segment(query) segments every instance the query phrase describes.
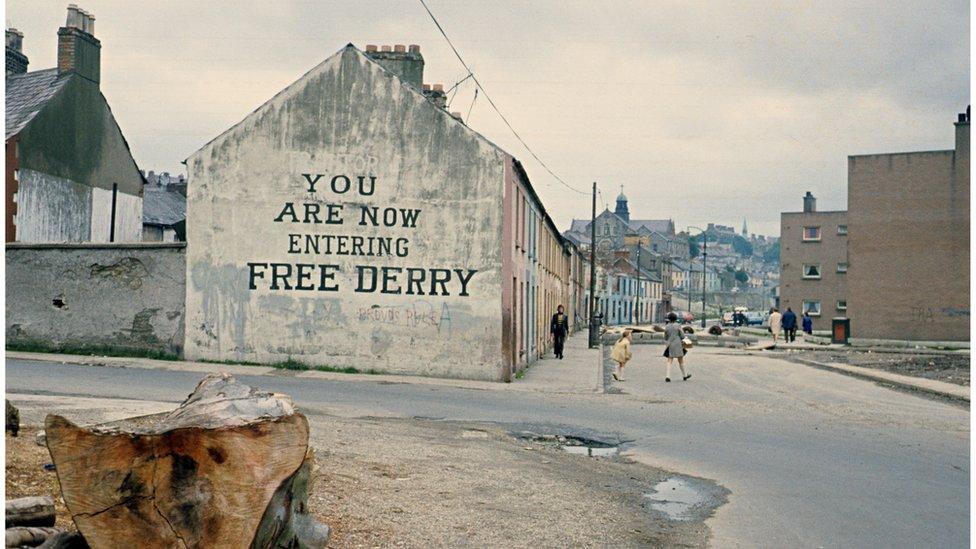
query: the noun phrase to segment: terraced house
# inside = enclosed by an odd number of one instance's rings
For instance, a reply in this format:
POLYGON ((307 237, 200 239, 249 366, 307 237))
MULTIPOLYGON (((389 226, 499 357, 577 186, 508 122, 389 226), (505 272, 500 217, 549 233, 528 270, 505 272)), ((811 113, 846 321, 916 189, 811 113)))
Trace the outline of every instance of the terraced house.
POLYGON ((142 190, 144 180, 137 167, 124 137, 100 88, 100 42, 94 35, 94 16, 72 5, 68 8, 66 24, 57 31, 57 67, 27 72, 29 61, 23 50, 24 35, 15 29, 6 30, 6 146, 5 221, 7 242, 138 242, 142 235, 142 190))
POLYGON ((186 358, 270 363, 289 359, 315 366, 346 367, 383 372, 506 381, 549 349, 548 322, 557 305, 575 303, 572 289, 582 287, 578 251, 564 242, 517 159, 466 125, 458 114, 445 111, 443 86, 423 84, 424 61, 419 46, 367 46, 364 52, 350 44, 317 66, 188 158, 186 337, 186 358))

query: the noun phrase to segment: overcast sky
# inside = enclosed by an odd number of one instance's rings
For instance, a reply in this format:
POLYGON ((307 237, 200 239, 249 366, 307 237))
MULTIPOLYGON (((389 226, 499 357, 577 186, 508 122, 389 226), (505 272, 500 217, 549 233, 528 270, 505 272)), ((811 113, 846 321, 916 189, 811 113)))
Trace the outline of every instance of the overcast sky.
MULTIPOLYGON (((678 228, 712 222, 740 226, 748 218, 750 231, 778 235, 779 212, 800 210, 803 192, 813 191, 822 210, 846 208, 847 155, 952 148, 955 114, 965 109, 969 95, 970 38, 968 1, 713 2, 469 1, 429 0, 429 5, 498 106, 537 154, 564 180, 584 191, 596 180, 602 191, 598 208, 611 207, 623 184, 634 218, 673 218, 678 228)), ((345 44, 420 44, 426 61, 425 81, 449 86, 466 74, 417 0, 357 1, 75 0, 96 16, 96 36, 102 42, 102 88, 141 168, 182 172, 180 161, 345 44)), ((589 217, 589 198, 563 188, 519 144, 482 97, 472 104, 473 87, 469 80, 454 98, 451 110, 461 111, 471 126, 523 161, 544 204, 559 226, 566 229, 571 218, 589 217)), ((66 1, 6 0, 6 21, 25 33, 24 46, 32 70, 55 66, 57 28, 64 24, 66 1)))

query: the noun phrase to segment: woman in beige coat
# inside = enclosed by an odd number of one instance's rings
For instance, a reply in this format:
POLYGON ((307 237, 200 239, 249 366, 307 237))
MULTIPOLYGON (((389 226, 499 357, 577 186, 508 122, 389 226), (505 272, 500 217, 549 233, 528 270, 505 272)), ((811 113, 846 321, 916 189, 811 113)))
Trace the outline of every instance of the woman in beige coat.
POLYGON ((686 381, 692 376, 686 373, 684 358, 686 353, 683 344, 684 334, 680 325, 677 324, 677 315, 673 312, 668 314, 668 321, 665 327, 665 348, 664 355, 667 359, 667 368, 665 382, 671 382, 670 376, 673 360, 677 359, 683 380, 686 381))
POLYGON ((626 381, 623 377, 623 369, 626 364, 633 357, 630 348, 632 334, 632 330, 625 330, 620 340, 613 346, 610 357, 613 360, 618 363, 618 370, 612 373, 613 378, 618 381, 626 381))
POLYGON ((772 334, 773 342, 775 345, 778 341, 779 332, 782 330, 782 314, 774 307, 769 317, 769 326, 772 334))

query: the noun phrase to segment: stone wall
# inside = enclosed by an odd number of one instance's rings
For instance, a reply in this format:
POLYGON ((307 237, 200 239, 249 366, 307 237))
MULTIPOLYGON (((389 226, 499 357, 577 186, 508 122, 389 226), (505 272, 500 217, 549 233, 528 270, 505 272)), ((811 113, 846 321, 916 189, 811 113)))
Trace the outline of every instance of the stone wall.
POLYGON ((154 355, 182 355, 184 335, 185 279, 185 244, 18 244, 8 243, 6 249, 6 339, 8 348, 57 351, 118 353, 154 355))

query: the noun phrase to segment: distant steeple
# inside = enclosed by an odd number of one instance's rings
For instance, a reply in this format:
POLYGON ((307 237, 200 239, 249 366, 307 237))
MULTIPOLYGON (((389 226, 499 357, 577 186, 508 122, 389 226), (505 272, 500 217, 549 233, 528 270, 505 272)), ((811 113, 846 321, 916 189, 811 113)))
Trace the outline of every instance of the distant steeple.
POLYGON ((614 212, 617 216, 623 219, 624 221, 629 223, 629 216, 628 201, 627 197, 623 194, 623 185, 621 185, 621 191, 616 200, 616 208, 614 212))
POLYGON ((747 223, 745 217, 743 220, 742 232, 742 236, 747 237, 748 237, 747 223))

